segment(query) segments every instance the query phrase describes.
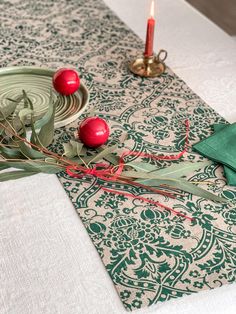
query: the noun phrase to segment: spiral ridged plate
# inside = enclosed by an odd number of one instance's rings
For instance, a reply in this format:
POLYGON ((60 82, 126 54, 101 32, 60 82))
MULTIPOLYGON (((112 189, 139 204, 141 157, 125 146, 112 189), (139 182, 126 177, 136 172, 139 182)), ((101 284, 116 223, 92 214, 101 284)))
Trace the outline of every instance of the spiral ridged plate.
MULTIPOLYGON (((50 69, 37 68, 33 67, 10 67, 0 69, 0 108, 4 107, 9 105, 9 100, 6 98, 15 99, 22 94, 22 90, 25 90, 32 102, 34 107, 34 114, 36 118, 42 117, 47 110, 49 105, 50 91, 53 90, 52 81, 52 77, 55 71, 50 69)), ((89 96, 88 90, 82 82, 79 89, 74 95, 66 96, 59 95, 59 102, 56 109, 55 118, 55 127, 60 127, 72 122, 84 111, 88 104, 89 96)), ((17 107, 17 111, 25 107, 23 100, 17 107)))

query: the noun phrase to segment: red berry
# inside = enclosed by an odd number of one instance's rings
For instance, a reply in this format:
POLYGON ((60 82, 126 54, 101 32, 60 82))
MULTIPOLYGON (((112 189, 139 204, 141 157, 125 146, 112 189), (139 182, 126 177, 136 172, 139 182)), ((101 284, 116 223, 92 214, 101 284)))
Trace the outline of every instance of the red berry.
POLYGON ((77 72, 75 70, 63 68, 55 72, 55 74, 53 76, 53 85, 54 87, 57 92, 63 95, 69 95, 75 93, 78 89, 80 85, 80 79, 77 72))
POLYGON ((93 148, 98 147, 106 143, 110 134, 108 125, 106 121, 98 117, 89 117, 84 120, 81 124, 79 128, 79 137, 81 141, 82 142, 87 146, 93 148))

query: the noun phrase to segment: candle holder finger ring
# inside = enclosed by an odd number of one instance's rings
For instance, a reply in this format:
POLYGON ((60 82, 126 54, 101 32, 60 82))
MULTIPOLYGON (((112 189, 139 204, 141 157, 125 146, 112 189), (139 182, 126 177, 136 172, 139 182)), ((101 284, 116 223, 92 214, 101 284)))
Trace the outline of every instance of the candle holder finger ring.
POLYGON ((159 76, 165 72, 166 66, 164 62, 166 59, 168 54, 166 50, 162 49, 161 49, 157 55, 153 54, 152 56, 145 56, 145 55, 134 60, 129 64, 129 68, 131 72, 137 75, 144 77, 155 77, 159 76))

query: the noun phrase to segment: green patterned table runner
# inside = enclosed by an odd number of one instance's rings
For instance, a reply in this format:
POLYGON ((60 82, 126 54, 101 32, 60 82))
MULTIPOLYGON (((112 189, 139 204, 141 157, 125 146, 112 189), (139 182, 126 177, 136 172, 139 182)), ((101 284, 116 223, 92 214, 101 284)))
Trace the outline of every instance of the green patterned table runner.
MULTIPOLYGON (((104 4, 101 0, 62 0, 58 1, 48 0, 39 1, 23 0, 23 1, 0 2, 0 12, 4 12, 1 22, 1 58, 3 66, 14 65, 37 65, 57 68, 69 65, 78 69, 91 94, 90 108, 95 107, 101 116, 107 119, 111 127, 111 143, 118 143, 122 138, 124 133, 128 133, 127 147, 132 150, 147 152, 151 154, 177 152, 182 149, 184 143, 185 129, 183 122, 187 117, 191 123, 190 136, 190 145, 211 134, 210 124, 226 122, 214 110, 209 107, 180 79, 169 69, 162 77, 151 80, 133 76, 127 69, 127 60, 134 57, 142 51, 143 44, 104 4)), ((101 191, 96 183, 96 179, 90 184, 68 177, 64 172, 58 177, 74 205, 107 269, 125 307, 130 310, 200 291, 217 287, 235 280, 236 254, 236 190, 226 186, 221 167, 211 165, 188 178, 194 181, 207 181, 206 188, 231 200, 231 205, 223 205, 204 200, 185 193, 177 200, 167 199, 135 187, 116 184, 116 189, 162 201, 168 205, 195 218, 195 222, 190 222, 161 209, 134 199, 101 191)), ((61 142, 70 141, 78 122, 56 131, 58 139, 56 146, 58 152, 62 152, 61 142)), ((202 159, 198 154, 190 150, 183 159, 194 162, 202 159)), ((155 162, 161 167, 169 166, 169 161, 155 162)), ((101 182, 99 183, 112 187, 111 183, 101 182)))

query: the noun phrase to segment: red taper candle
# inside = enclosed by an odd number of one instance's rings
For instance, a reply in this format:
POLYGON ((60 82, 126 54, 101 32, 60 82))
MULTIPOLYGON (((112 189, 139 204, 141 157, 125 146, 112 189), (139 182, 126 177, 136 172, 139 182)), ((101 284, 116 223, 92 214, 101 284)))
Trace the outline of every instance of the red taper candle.
POLYGON ((148 57, 153 55, 153 51, 154 33, 155 26, 154 11, 154 0, 152 0, 151 7, 150 18, 148 19, 147 26, 146 40, 144 56, 148 57))

